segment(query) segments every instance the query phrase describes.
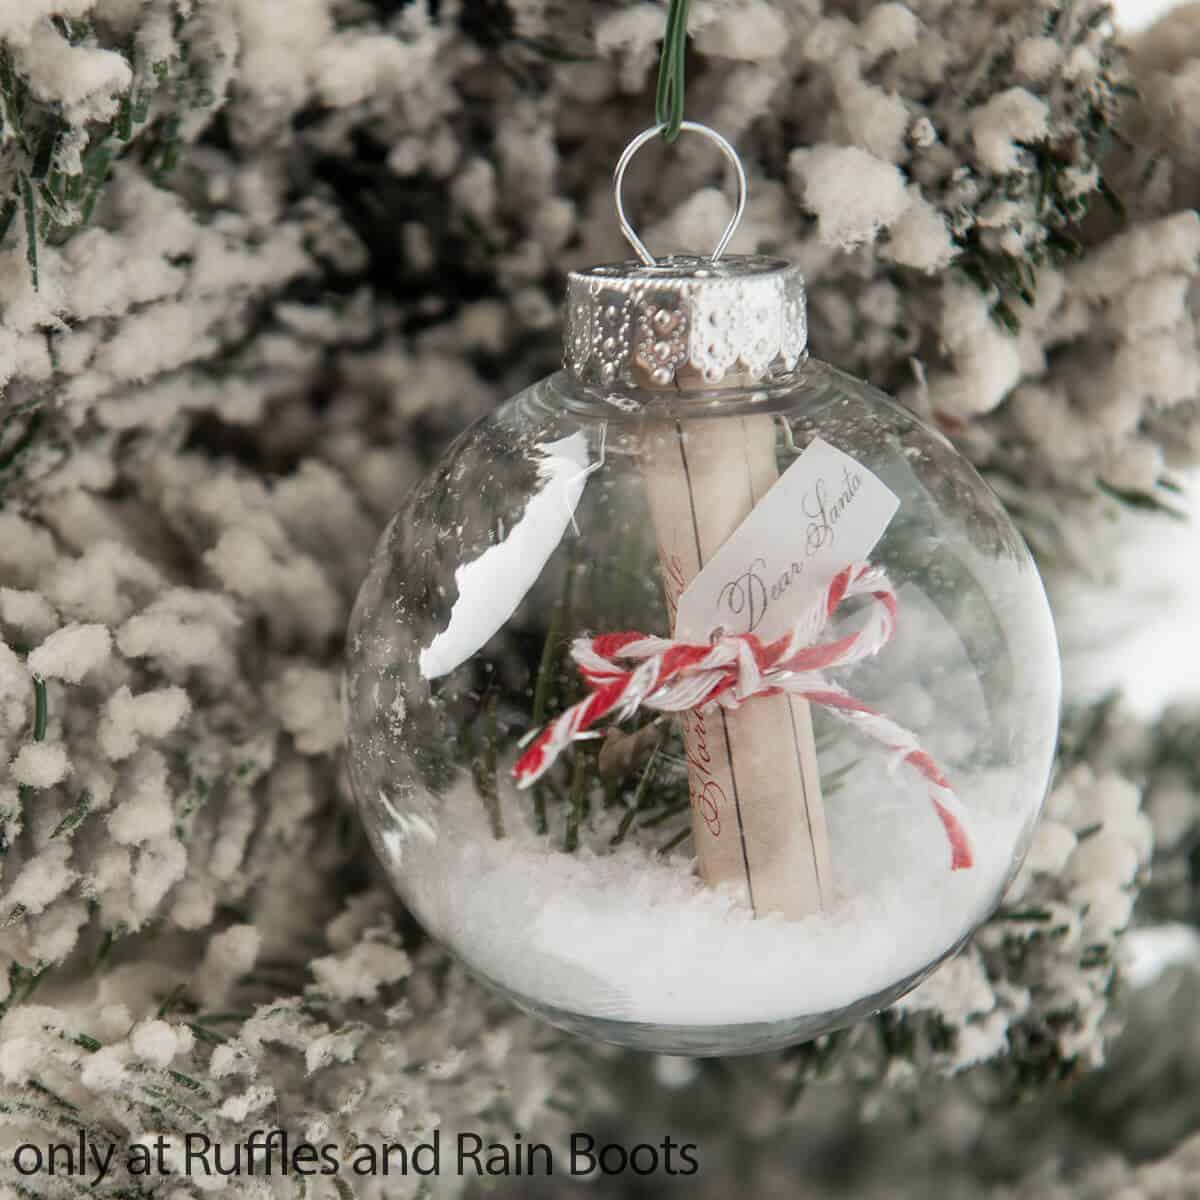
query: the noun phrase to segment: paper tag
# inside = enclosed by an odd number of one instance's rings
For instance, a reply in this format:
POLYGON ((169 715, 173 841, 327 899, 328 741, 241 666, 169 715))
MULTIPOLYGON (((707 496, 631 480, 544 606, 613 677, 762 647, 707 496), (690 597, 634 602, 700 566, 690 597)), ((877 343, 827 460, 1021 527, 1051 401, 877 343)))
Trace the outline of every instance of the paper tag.
POLYGON ((863 465, 818 437, 813 440, 702 568, 679 598, 675 637, 705 643, 717 628, 730 635, 753 632, 767 641, 786 633, 805 606, 849 563, 866 559, 885 531, 900 504, 896 496, 863 465))

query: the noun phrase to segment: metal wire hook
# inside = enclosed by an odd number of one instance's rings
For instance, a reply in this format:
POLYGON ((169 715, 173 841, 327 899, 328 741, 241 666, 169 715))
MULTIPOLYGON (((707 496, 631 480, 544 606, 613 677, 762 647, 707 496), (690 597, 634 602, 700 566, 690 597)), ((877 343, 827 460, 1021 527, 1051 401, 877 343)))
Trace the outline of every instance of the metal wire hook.
MULTIPOLYGON (((661 123, 645 130, 633 138, 625 148, 616 165, 613 178, 615 206, 621 231, 643 263, 651 267, 659 265, 630 223, 623 206, 622 187, 625 173, 629 163, 639 149, 666 129, 666 123, 661 123)), ((711 128, 697 122, 682 121, 680 130, 700 133, 716 144, 734 169, 737 183, 737 199, 734 213, 709 260, 715 263, 725 250, 739 224, 745 209, 747 186, 745 174, 740 158, 728 140, 711 128)))

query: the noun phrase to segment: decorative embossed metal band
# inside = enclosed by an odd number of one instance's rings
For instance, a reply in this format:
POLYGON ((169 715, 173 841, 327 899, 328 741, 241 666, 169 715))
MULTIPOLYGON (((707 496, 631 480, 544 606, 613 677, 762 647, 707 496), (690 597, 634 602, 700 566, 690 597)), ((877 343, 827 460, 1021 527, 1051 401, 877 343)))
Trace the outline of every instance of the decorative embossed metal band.
POLYGON ((735 375, 739 382, 765 380, 793 369, 806 352, 807 334, 805 287, 800 270, 784 259, 756 256, 730 256, 715 263, 705 257, 667 257, 651 268, 634 261, 595 267, 568 275, 564 367, 578 383, 604 387, 672 386, 680 369, 690 366, 712 385, 735 375))

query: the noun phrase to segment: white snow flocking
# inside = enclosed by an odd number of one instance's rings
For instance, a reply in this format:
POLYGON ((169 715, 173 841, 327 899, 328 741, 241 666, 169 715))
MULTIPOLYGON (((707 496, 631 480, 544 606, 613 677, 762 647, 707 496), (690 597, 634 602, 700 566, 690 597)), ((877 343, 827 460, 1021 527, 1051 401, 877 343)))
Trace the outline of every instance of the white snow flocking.
POLYGON ((484 551, 479 557, 458 567, 454 576, 459 595, 451 610, 449 624, 419 655, 419 667, 423 678, 432 679, 448 674, 482 647, 509 619, 536 580, 568 528, 590 471, 586 438, 581 431, 556 441, 535 446, 541 457, 536 465, 541 485, 506 538, 484 551))

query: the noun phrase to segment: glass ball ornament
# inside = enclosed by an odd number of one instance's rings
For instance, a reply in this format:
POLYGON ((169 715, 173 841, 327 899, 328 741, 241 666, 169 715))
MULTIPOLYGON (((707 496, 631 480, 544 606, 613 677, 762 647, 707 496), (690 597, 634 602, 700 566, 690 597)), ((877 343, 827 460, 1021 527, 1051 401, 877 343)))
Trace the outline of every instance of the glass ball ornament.
MULTIPOLYGON (((887 1006, 956 950, 994 909, 1023 859, 1050 779, 1059 707, 1059 660, 1047 600, 1029 552, 994 493, 946 439, 872 386, 806 355, 803 280, 786 262, 753 256, 597 267, 569 278, 566 365, 465 431, 410 494, 379 540, 350 621, 346 683, 352 783, 373 848, 411 913, 480 978, 527 1010, 566 1030, 641 1049, 693 1055, 755 1052, 813 1037, 887 1006), (513 778, 534 734, 595 691, 569 653, 574 639, 626 631, 670 639, 706 564, 728 546, 744 589, 710 589, 725 613, 709 643, 746 634, 766 604, 780 629, 813 607, 859 536, 871 544, 863 560, 888 580, 895 628, 877 651, 806 675, 809 700, 767 689, 735 706, 616 712, 564 747, 531 787, 513 778), (914 745, 952 791, 969 844, 968 865, 955 848, 914 745), (822 702, 814 681, 835 684, 859 709, 822 702), (815 445, 825 457, 810 471, 803 456, 815 445), (890 742, 867 713, 893 723, 890 742)), ((887 620, 867 593, 841 602, 809 641, 842 644, 887 620)))

